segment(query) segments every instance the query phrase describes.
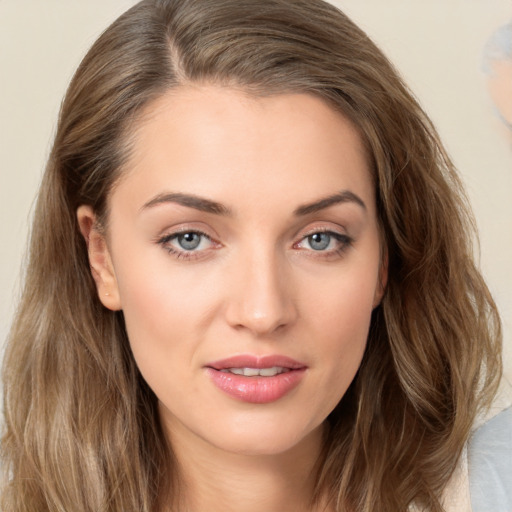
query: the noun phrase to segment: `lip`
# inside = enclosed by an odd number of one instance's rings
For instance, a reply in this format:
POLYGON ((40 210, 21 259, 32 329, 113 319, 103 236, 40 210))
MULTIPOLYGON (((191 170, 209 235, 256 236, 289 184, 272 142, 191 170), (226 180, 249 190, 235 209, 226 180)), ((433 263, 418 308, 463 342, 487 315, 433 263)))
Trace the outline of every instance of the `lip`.
POLYGON ((237 368, 244 367, 260 369, 277 366, 286 368, 293 370, 306 368, 306 365, 286 356, 280 355, 272 355, 258 356, 247 354, 241 354, 206 364, 205 366, 217 370, 221 370, 231 368, 237 368))
POLYGON ((299 385, 307 369, 306 365, 288 357, 280 355, 257 356, 251 355, 239 355, 216 361, 205 365, 206 372, 216 387, 231 397, 244 402, 258 404, 270 403, 278 400, 286 395, 299 385), (254 368, 258 369, 276 367, 286 368, 290 371, 270 377, 248 377, 221 371, 230 368, 254 368))

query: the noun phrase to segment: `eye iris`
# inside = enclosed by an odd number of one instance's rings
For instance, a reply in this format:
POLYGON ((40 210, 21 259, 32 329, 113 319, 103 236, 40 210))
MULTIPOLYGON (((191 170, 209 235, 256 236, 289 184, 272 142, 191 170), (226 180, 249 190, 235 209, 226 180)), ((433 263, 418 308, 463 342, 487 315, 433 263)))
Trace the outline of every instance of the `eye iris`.
POLYGON ((199 245, 201 241, 201 236, 196 233, 185 233, 178 236, 177 240, 182 249, 187 250, 192 250, 196 249, 199 245))
POLYGON ((325 233, 316 233, 308 237, 309 244, 313 250, 325 250, 329 246, 331 238, 329 234, 325 233))

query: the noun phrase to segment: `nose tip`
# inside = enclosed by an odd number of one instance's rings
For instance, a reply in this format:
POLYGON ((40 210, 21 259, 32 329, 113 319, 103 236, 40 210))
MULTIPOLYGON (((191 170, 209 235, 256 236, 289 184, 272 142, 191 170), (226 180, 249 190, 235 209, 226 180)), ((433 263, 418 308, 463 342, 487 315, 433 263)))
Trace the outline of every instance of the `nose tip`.
POLYGON ((232 326, 238 329, 246 329, 251 332, 256 336, 269 335, 283 329, 290 321, 281 314, 276 314, 276 311, 262 310, 251 310, 248 308, 238 314, 235 321, 230 322, 232 326))
POLYGON ((249 330, 254 336, 269 335, 281 331, 294 322, 297 317, 297 311, 294 302, 291 280, 287 279, 282 272, 278 271, 277 265, 268 265, 247 266, 235 286, 235 292, 231 295, 227 309, 226 317, 228 322, 233 328, 249 330))

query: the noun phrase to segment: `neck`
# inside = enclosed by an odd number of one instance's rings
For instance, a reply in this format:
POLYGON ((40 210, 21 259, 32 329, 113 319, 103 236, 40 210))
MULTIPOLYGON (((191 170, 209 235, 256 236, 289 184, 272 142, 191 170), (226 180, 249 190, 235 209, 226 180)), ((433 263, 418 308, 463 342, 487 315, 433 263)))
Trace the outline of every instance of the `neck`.
POLYGON ((171 443, 178 468, 180 498, 179 505, 174 509, 180 512, 198 512, 215 509, 225 512, 262 512, 281 512, 285 510, 293 510, 297 512, 327 511, 326 507, 321 507, 312 503, 316 479, 317 462, 320 456, 322 441, 322 427, 314 431, 298 445, 285 452, 276 454, 248 454, 227 452, 209 444, 202 439, 173 430, 171 443))

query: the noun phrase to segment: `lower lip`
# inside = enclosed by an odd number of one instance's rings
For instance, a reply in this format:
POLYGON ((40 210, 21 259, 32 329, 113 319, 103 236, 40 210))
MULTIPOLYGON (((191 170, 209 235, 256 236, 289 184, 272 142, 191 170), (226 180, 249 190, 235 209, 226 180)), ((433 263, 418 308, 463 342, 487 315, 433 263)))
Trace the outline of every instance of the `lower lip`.
POLYGON ((249 403, 262 404, 276 401, 283 397, 294 389, 300 382, 305 373, 305 368, 291 370, 281 374, 270 377, 247 377, 217 370, 212 368, 207 368, 207 373, 217 388, 234 398, 249 403))

